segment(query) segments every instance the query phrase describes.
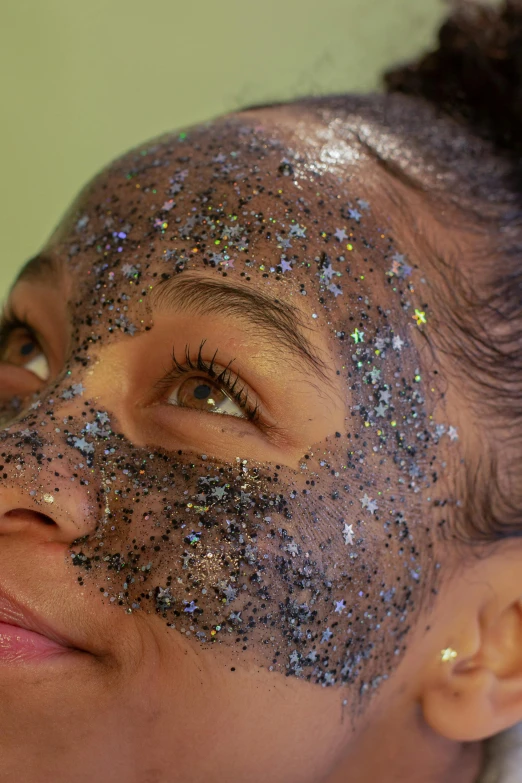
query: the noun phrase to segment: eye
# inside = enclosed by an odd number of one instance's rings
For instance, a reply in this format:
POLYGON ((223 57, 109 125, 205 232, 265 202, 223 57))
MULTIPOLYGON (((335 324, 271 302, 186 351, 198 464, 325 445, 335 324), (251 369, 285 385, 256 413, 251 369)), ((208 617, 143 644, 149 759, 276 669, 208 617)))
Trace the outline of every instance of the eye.
POLYGON ((246 412, 239 407, 218 385, 208 378, 196 377, 190 377, 181 382, 168 398, 168 404, 176 405, 214 413, 231 415, 243 418, 248 418, 246 412))
POLYGON ((165 377, 158 382, 157 386, 168 389, 170 393, 166 400, 167 404, 203 411, 234 416, 254 422, 259 423, 259 407, 257 403, 253 406, 249 403, 249 392, 238 374, 231 370, 232 361, 225 367, 216 366, 215 360, 218 350, 216 350, 210 362, 204 359, 202 353, 206 340, 203 340, 199 347, 196 360, 192 360, 190 345, 185 345, 185 363, 181 364, 175 357, 174 350, 172 356, 172 367, 165 377))
POLYGON ((26 322, 14 318, 6 317, 0 328, 0 362, 13 365, 29 371, 43 381, 47 381, 51 373, 49 363, 36 335, 32 328, 26 322))

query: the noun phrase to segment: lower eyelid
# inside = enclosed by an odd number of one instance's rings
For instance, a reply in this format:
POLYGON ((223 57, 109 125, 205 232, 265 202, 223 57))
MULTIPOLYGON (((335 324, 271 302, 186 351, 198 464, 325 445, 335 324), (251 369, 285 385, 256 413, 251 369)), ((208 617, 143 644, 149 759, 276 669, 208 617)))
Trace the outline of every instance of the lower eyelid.
POLYGON ((0 399, 9 399, 16 395, 27 396, 36 392, 41 388, 42 381, 35 374, 20 366, 0 362, 0 399))
POLYGON ((176 406, 169 403, 159 403, 159 408, 161 412, 160 417, 162 421, 162 426, 174 432, 178 426, 183 429, 190 424, 190 432, 193 434, 195 425, 204 429, 201 430, 202 434, 205 429, 209 427, 213 430, 218 426, 222 431, 224 427, 228 431, 237 429, 238 434, 244 435, 247 427, 250 432, 258 430, 259 434, 262 434, 261 430, 246 417, 240 417, 228 414, 217 414, 210 411, 200 410, 180 405, 176 406), (176 411, 176 420, 173 424, 172 414, 165 413, 167 409, 176 411))

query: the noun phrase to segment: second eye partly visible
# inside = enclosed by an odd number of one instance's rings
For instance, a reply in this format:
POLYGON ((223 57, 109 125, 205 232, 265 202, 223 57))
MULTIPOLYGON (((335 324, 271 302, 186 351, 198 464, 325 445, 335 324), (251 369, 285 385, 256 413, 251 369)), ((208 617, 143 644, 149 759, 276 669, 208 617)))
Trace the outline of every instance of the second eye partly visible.
POLYGON ((0 327, 0 363, 11 364, 31 372, 43 381, 47 381, 51 375, 49 363, 33 330, 28 324, 19 319, 6 317, 0 327))

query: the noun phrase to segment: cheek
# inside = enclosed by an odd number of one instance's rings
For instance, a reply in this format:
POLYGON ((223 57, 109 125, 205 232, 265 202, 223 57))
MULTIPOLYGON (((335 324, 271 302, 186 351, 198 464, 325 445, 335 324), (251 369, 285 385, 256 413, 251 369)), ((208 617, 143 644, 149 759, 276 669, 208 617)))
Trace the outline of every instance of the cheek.
POLYGON ((271 671, 298 676, 323 685, 361 680, 377 667, 382 674, 396 662, 400 649, 391 630, 414 606, 414 581, 407 555, 383 545, 382 515, 363 520, 349 489, 338 472, 314 460, 304 464, 300 470, 259 467, 238 458, 234 466, 191 461, 180 455, 154 454, 108 438, 105 451, 115 450, 102 471, 98 531, 73 549, 72 565, 80 570, 80 584, 104 585, 103 597, 129 614, 145 612, 155 624, 163 623, 208 650, 217 644, 222 651, 229 648, 235 660, 240 655, 271 671))
POLYGON ((430 554, 430 529, 414 525, 406 513, 407 497, 393 466, 394 445, 380 448, 379 434, 366 433, 353 448, 346 433, 303 457, 299 470, 261 465, 239 458, 228 465, 132 446, 118 430, 108 414, 85 405, 84 416, 78 415, 81 384, 70 383, 1 435, 7 455, 4 478, 6 485, 19 486, 40 500, 52 490, 74 486, 78 531, 66 559, 79 586, 94 586, 106 601, 130 615, 147 615, 149 624, 169 626, 198 648, 229 650, 232 661, 242 656, 271 671, 304 678, 320 685, 381 683, 397 664, 418 606, 422 556, 430 554))

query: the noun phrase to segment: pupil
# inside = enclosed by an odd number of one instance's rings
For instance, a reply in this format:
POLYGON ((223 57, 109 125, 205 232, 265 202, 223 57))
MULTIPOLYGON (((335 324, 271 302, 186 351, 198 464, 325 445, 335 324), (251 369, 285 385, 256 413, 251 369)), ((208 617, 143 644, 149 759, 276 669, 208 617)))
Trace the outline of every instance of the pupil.
POLYGON ((21 346, 21 351, 22 355, 26 356, 30 354, 34 349, 34 343, 27 343, 21 346))
POLYGON ((210 387, 207 385, 198 385, 194 390, 194 395, 196 399, 200 400, 204 400, 210 395, 211 391, 210 387))

